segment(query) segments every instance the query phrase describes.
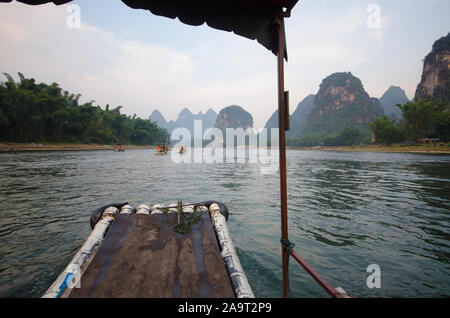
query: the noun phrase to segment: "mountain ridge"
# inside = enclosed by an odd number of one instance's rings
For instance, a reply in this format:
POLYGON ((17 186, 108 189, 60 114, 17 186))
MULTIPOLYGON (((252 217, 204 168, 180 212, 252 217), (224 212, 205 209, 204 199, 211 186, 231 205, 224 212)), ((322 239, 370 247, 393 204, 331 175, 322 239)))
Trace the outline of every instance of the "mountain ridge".
POLYGON ((167 121, 160 111, 156 109, 151 114, 148 119, 153 121, 157 123, 160 127, 165 128, 170 135, 174 129, 179 128, 184 128, 188 129, 191 134, 191 138, 195 137, 194 136, 194 120, 202 120, 202 135, 205 130, 214 126, 216 119, 218 114, 210 107, 204 114, 201 110, 196 114, 192 113, 186 106, 179 113, 176 121, 171 120, 167 121))

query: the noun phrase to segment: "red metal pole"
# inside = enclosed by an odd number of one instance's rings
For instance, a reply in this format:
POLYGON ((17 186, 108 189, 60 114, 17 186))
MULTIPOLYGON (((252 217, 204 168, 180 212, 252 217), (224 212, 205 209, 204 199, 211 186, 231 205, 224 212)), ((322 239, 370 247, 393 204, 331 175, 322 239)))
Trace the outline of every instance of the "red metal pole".
MULTIPOLYGON (((278 36, 278 52, 277 56, 278 64, 278 100, 279 144, 280 177, 281 212, 281 238, 282 242, 288 241, 287 203, 287 189, 286 166, 286 142, 285 137, 286 121, 286 110, 284 88, 284 65, 285 39, 284 20, 281 14, 276 19, 275 25, 277 28, 278 36)), ((282 243, 282 269, 283 291, 283 297, 289 297, 289 283, 287 250, 287 246, 282 243)))
POLYGON ((340 293, 333 287, 323 278, 307 263, 293 250, 291 252, 292 257, 305 269, 322 288, 331 296, 335 298, 344 298, 344 296, 340 293))
MULTIPOLYGON (((274 19, 278 41, 277 65, 278 73, 278 105, 279 149, 280 171, 280 185, 281 207, 281 231, 282 253, 282 266, 283 298, 289 297, 289 280, 288 263, 290 254, 298 262, 329 295, 335 298, 344 298, 344 296, 340 293, 325 280, 293 250, 288 239, 288 227, 287 196, 286 154, 286 139, 285 132, 289 118, 288 109, 286 103, 286 95, 284 89, 284 70, 285 48, 285 38, 284 17, 290 15, 290 10, 287 12, 282 12, 274 19)), ((298 1, 294 0, 292 7, 298 1)))

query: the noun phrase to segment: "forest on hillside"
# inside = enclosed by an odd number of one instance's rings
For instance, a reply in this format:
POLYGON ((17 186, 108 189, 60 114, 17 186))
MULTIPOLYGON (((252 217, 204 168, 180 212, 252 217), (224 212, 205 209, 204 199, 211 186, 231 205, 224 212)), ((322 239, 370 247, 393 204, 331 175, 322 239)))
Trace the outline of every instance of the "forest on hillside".
POLYGON ((18 73, 20 80, 16 83, 11 75, 4 73, 7 80, 0 83, 0 141, 19 142, 39 142, 112 144, 116 143, 140 145, 153 145, 160 141, 165 141, 168 136, 167 131, 159 127, 156 123, 133 116, 129 116, 120 113, 121 105, 111 109, 107 104, 104 110, 93 101, 79 104, 80 94, 75 95, 63 90, 56 82, 50 85, 43 83, 37 83, 33 78, 25 78, 22 73, 18 73))

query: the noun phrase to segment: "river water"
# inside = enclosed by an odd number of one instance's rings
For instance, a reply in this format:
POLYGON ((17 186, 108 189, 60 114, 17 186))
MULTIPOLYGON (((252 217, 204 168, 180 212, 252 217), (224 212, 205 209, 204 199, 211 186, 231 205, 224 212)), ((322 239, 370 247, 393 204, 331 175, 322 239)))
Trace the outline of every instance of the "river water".
MULTIPOLYGON (((240 163, 201 164, 197 163, 174 163, 170 156, 154 156, 154 150, 128 150, 122 153, 101 151, 0 153, 0 297, 40 297, 67 264, 90 232, 89 219, 91 212, 100 206, 113 201, 128 201, 136 206, 141 203, 152 204, 159 202, 195 202, 214 199, 225 203, 230 211, 229 228, 244 270, 257 297, 282 297, 281 285, 279 177, 277 173, 262 173, 262 164, 240 163)), ((295 243, 295 250, 326 279, 334 286, 344 288, 350 295, 358 297, 450 297, 450 156, 412 154, 356 153, 288 150, 287 155, 289 222, 290 240, 295 243), (365 271, 371 263, 380 267, 380 288, 368 288, 367 279, 372 272, 365 271)), ((329 297, 292 259, 290 260, 291 297, 329 297)))

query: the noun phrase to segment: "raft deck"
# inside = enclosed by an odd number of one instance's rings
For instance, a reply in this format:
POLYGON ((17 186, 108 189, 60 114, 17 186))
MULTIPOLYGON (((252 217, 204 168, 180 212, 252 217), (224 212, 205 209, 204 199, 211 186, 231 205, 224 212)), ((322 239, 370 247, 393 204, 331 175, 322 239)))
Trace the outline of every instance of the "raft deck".
POLYGON ((219 248, 214 232, 209 214, 203 213, 199 222, 195 224, 187 234, 179 234, 172 229, 177 222, 178 215, 174 213, 158 214, 118 214, 103 241, 81 277, 80 282, 80 288, 71 289, 67 297, 83 298, 88 297, 107 297, 190 298, 215 297, 224 298, 235 297, 219 248))

